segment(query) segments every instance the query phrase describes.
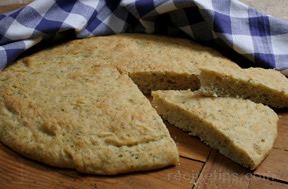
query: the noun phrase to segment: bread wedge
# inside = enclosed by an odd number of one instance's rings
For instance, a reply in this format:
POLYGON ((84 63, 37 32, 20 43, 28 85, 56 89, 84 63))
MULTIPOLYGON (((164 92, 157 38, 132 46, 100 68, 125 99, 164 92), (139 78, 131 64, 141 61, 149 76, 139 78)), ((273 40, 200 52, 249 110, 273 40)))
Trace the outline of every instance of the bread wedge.
POLYGON ((207 96, 218 96, 223 97, 227 96, 248 99, 258 103, 262 103, 276 108, 283 108, 288 107, 288 79, 278 71, 270 69, 256 68, 251 68, 243 69, 239 67, 232 68, 229 66, 220 66, 216 65, 203 66, 201 69, 200 79, 201 87, 200 91, 207 96))
POLYGON ((127 75, 118 73, 117 68, 77 63, 65 64, 42 64, 28 67, 24 64, 18 63, 8 68, 0 74, 0 141, 17 152, 27 157, 53 166, 74 169, 80 172, 97 174, 110 175, 137 171, 152 170, 176 164, 178 160, 178 154, 176 146, 160 117, 150 103, 127 75))
POLYGON ((164 119, 194 136, 198 136, 201 140, 224 155, 243 166, 251 169, 255 169, 267 155, 272 148, 277 135, 277 124, 278 116, 274 111, 267 106, 261 104, 257 104, 252 101, 227 97, 218 98, 210 97, 204 97, 196 93, 189 91, 156 91, 152 92, 153 98, 153 105, 164 119))

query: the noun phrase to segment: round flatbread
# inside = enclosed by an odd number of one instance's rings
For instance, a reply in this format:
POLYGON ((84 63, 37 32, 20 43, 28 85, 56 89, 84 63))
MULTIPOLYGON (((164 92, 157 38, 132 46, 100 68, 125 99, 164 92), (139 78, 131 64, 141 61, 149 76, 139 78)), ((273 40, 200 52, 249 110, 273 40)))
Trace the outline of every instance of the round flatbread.
POLYGON ((145 97, 133 82, 126 74, 121 74, 113 67, 101 67, 90 64, 72 63, 68 64, 40 64, 36 66, 31 65, 27 68, 26 64, 18 63, 1 72, 0 77, 0 140, 9 147, 27 157, 58 167, 73 168, 80 172, 102 174, 115 174, 136 171, 150 170, 176 164, 178 160, 178 152, 175 144, 161 119, 145 97))

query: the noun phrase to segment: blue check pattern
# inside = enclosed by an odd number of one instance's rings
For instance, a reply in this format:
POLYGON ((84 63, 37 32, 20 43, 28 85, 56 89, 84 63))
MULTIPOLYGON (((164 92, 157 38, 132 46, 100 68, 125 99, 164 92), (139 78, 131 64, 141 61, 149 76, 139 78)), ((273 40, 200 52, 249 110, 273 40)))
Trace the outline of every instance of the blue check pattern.
POLYGON ((277 18, 260 13, 254 9, 236 0, 68 0, 50 0, 46 1, 40 0, 36 0, 20 9, 8 13, 0 14, 0 69, 4 68, 12 62, 20 55, 27 50, 44 39, 68 30, 73 30, 79 38, 101 35, 107 35, 126 32, 149 33, 178 36, 185 36, 195 40, 214 43, 221 42, 258 65, 265 67, 274 68, 281 71, 283 74, 288 75, 288 22, 277 18))

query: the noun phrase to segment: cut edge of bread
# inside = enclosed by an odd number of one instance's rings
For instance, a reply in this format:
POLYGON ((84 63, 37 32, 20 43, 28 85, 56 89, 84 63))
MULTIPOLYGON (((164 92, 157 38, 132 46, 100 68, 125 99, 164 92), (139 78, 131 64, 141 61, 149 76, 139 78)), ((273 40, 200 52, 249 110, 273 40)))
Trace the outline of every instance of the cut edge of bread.
POLYGON ((200 87, 200 81, 198 75, 194 74, 181 73, 167 72, 133 72, 128 74, 129 76, 142 92, 146 95, 152 94, 151 93, 151 91, 160 90, 184 90, 188 89, 193 90, 191 91, 198 90, 200 87))

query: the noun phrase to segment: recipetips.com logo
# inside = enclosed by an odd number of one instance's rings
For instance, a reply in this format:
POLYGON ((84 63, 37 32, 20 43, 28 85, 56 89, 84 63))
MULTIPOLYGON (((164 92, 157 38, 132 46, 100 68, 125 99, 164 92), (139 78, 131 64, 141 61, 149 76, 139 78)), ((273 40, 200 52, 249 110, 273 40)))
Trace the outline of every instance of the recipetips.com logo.
POLYGON ((197 173, 188 173, 178 170, 174 173, 168 173, 167 175, 167 179, 172 182, 182 182, 189 183, 195 185, 198 183, 202 183, 203 184, 208 183, 212 183, 216 181, 219 183, 232 184, 242 183, 249 180, 253 177, 253 179, 257 179, 261 180, 265 179, 269 179, 269 177, 261 176, 256 176, 251 173, 231 173, 216 171, 214 171, 210 173, 204 174, 202 172, 201 176, 197 173))

